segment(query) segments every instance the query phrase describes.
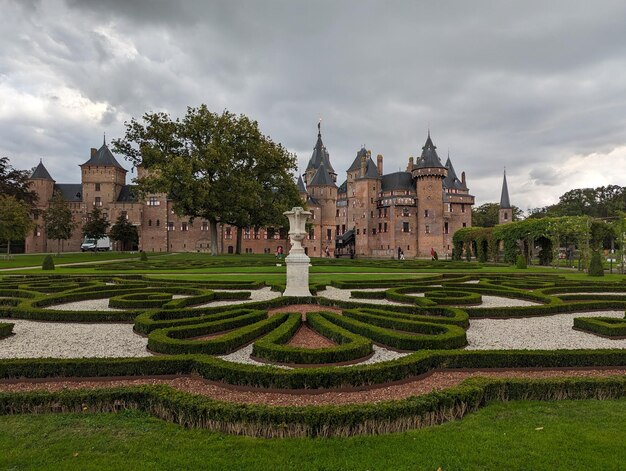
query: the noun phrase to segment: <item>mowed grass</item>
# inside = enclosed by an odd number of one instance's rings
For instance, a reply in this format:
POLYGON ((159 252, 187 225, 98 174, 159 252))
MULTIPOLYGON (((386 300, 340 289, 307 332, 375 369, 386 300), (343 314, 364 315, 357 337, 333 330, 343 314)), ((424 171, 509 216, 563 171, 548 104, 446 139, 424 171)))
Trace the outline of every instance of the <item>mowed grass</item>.
POLYGON ((589 401, 516 402, 491 405, 459 421, 401 434, 340 439, 261 439, 231 436, 200 430, 189 430, 142 413, 130 411, 117 414, 89 414, 0 416, 0 469, 24 470, 35 469, 60 470, 178 470, 199 469, 224 470, 444 470, 492 469, 497 470, 617 470, 626 467, 626 426, 626 400, 589 401))
MULTIPOLYGON (((83 253, 79 252, 77 253, 62 253, 58 255, 54 253, 48 254, 53 256, 55 264, 79 263, 88 262, 98 263, 104 261, 130 259, 139 259, 139 253, 119 252, 87 252, 83 253)), ((0 255, 0 269, 5 268, 34 267, 40 267, 46 254, 18 254, 12 255, 7 259, 6 255, 0 255)))

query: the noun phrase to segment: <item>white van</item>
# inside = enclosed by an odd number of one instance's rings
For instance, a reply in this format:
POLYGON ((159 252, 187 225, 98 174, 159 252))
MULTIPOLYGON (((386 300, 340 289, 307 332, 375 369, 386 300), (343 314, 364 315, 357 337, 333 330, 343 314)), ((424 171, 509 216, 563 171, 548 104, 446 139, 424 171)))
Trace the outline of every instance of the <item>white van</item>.
POLYGON ((97 240, 90 238, 85 238, 81 246, 81 252, 90 251, 111 251, 111 242, 109 237, 104 237, 97 240))

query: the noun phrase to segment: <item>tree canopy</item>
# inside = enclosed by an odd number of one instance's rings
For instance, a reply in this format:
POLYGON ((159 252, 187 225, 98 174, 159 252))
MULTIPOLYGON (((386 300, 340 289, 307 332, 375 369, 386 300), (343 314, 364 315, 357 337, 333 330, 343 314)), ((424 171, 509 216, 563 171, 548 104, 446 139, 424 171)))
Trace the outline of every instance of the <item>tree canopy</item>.
POLYGON ((109 237, 113 240, 119 242, 122 246, 122 250, 132 250, 132 246, 138 243, 138 232, 136 227, 128 221, 125 214, 120 214, 115 223, 111 228, 109 232, 109 237))
POLYGON ((48 208, 44 213, 44 221, 47 238, 57 240, 57 253, 60 253, 60 245, 62 240, 66 240, 70 238, 76 225, 73 220, 72 213, 66 202, 65 203, 61 192, 55 192, 48 208))
MULTIPOLYGON (((478 207, 472 209, 472 226, 483 227, 493 227, 499 224, 499 215, 500 205, 496 203, 486 203, 478 207)), ((516 221, 521 219, 523 215, 523 211, 519 208, 515 206, 512 206, 513 214, 512 220, 516 221)))
POLYGON ((114 150, 146 170, 145 176, 136 180, 142 194, 167 193, 177 214, 197 218, 205 218, 209 223, 212 255, 217 255, 217 226, 219 222, 231 224, 239 228, 247 226, 260 226, 279 222, 283 211, 291 205, 299 203, 299 197, 292 173, 296 167, 296 158, 280 145, 261 133, 256 122, 243 115, 238 116, 226 111, 219 114, 209 111, 205 104, 195 108, 189 107, 184 117, 173 119, 166 113, 146 113, 140 121, 134 118, 126 124, 125 137, 113 141, 114 150))
POLYGON ((16 200, 24 202, 29 208, 33 208, 37 200, 37 195, 28 185, 29 172, 24 170, 16 170, 10 165, 8 157, 2 157, 0 160, 0 195, 4 195, 13 196, 16 200))
POLYGON ((619 211, 626 211, 626 188, 614 185, 592 188, 574 189, 564 193, 556 204, 531 210, 530 218, 556 217, 567 216, 580 216, 584 215, 596 218, 617 218, 619 211))
POLYGON ((26 202, 18 200, 15 196, 11 195, 0 194, 0 240, 7 240, 7 256, 10 252, 11 240, 21 240, 25 238, 28 231, 32 229, 34 225, 30 218, 30 208, 26 202))
POLYGON ((102 212, 97 206, 89 214, 87 222, 83 225, 82 232, 84 237, 97 240, 106 237, 108 228, 110 224, 102 212))

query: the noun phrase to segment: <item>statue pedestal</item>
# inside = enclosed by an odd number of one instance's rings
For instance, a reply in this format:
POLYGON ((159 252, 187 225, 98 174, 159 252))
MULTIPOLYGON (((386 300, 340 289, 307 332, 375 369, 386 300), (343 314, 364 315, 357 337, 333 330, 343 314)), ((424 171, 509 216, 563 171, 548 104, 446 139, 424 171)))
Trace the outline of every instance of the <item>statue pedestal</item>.
POLYGON ((283 294, 283 296, 292 296, 303 297, 312 296, 309 289, 309 267, 310 259, 305 253, 290 253, 285 259, 287 268, 286 289, 283 294))
POLYGON ((284 215, 288 217, 290 224, 289 236, 291 241, 292 246, 289 254, 285 259, 287 269, 286 288, 282 296, 303 297, 312 296, 309 289, 309 267, 310 259, 305 253, 302 243, 306 236, 306 230, 305 225, 307 218, 312 214, 300 207, 295 207, 290 211, 285 212, 284 215))

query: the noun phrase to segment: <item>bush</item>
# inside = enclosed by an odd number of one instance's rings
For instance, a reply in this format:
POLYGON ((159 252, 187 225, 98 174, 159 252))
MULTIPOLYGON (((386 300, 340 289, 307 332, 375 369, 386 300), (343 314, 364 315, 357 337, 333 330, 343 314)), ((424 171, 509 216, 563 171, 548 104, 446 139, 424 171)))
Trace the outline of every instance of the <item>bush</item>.
POLYGON ((144 262, 148 261, 148 257, 146 252, 145 251, 141 251, 140 256, 140 261, 144 262))
POLYGON ((42 266, 42 270, 54 270, 55 268, 54 262, 52 256, 47 254, 43 260, 42 266))
POLYGON ((0 339, 5 338, 11 335, 14 325, 13 323, 4 323, 0 322, 0 339))
POLYGON ((519 269, 527 269, 527 267, 526 258, 522 255, 518 255, 516 261, 516 268, 519 269))
POLYGON ((594 251, 591 258, 589 266, 588 271, 589 276, 604 276, 604 270, 601 256, 599 252, 594 251))
POLYGON ((439 260, 438 253, 435 251, 432 258, 433 258, 434 261, 438 261, 439 260))

